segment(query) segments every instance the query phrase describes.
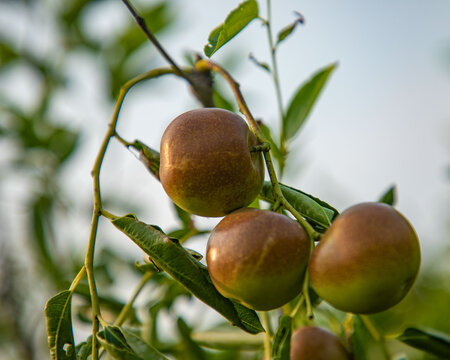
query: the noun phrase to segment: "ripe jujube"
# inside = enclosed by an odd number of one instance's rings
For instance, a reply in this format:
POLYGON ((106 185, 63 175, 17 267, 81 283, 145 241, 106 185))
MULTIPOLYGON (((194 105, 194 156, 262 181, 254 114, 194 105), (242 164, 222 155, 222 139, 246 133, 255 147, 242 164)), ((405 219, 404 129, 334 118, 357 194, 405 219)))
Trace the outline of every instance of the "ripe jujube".
POLYGON ((351 207, 340 214, 327 231, 316 248, 312 252, 309 264, 309 272, 311 284, 320 297, 337 309, 348 312, 366 314, 380 312, 393 306, 403 299, 414 283, 420 266, 420 247, 416 233, 408 221, 397 211, 393 207, 379 203, 363 203, 351 207))
POLYGON ((313 326, 307 326, 296 330, 292 335, 291 342, 290 360, 349 360, 349 355, 341 341, 336 335, 324 329, 313 326))
POLYGON ((261 153, 250 149, 259 143, 249 129, 245 121, 239 116, 227 110, 212 108, 206 108, 189 111, 180 115, 171 122, 165 131, 161 140, 160 153, 160 180, 167 194, 178 206, 191 213, 209 217, 219 217, 250 204, 260 192, 264 179, 264 165, 261 153))
POLYGON ((209 238, 207 247, 206 258, 209 273, 213 283, 219 292, 226 297, 233 299, 255 310, 269 310, 277 308, 287 303, 300 293, 310 251, 310 241, 304 229, 295 221, 284 215, 265 210, 245 209, 231 213, 222 219, 212 232, 209 238))

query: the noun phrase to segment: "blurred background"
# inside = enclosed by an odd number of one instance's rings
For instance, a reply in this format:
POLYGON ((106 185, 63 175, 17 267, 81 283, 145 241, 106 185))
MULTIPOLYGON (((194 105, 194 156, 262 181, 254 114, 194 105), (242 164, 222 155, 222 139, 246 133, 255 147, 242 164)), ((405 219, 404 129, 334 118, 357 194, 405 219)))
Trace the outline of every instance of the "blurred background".
MULTIPOLYGON (((342 210, 358 202, 376 200, 392 185, 397 186, 397 208, 413 223, 421 241, 423 257, 422 270, 413 290, 401 304, 371 319, 384 334, 397 334, 410 324, 449 333, 448 311, 450 302, 450 166, 450 2, 444 0, 360 2, 355 0, 294 2, 285 0, 273 2, 273 33, 295 20, 294 9, 304 15, 306 22, 279 46, 278 57, 283 101, 287 103, 296 89, 318 69, 335 62, 339 63, 300 134, 290 144, 290 153, 283 182, 312 194, 342 210)), ((92 188, 90 170, 108 124, 119 88, 126 81, 149 69, 167 65, 138 29, 120 0, 1 0, 0 5, 0 359, 39 359, 48 357, 43 309, 47 299, 68 286, 82 265, 87 244, 92 212, 92 188)), ((108 150, 101 173, 102 193, 106 209, 116 214, 135 213, 142 220, 172 231, 181 224, 161 186, 131 152, 114 140, 108 150)), ((210 33, 239 2, 208 2, 204 0, 140 1, 134 2, 170 55, 179 63, 187 66, 194 53, 201 53, 210 33)), ((183 81, 168 77, 137 85, 127 96, 120 116, 118 133, 129 142, 138 139, 156 150, 165 127, 176 115, 199 106, 183 81)), ((277 105, 271 76, 248 59, 250 54, 262 62, 270 62, 265 28, 257 19, 212 57, 228 69, 237 81, 254 115, 278 133, 277 105)), ((140 276, 133 264, 144 259, 140 249, 102 220, 96 248, 96 269, 103 303, 114 313, 125 303, 140 276)), ((174 304, 168 301, 160 332, 162 338, 173 335, 169 309, 175 306, 193 327, 208 328, 208 321, 218 321, 215 312, 198 321, 205 308, 185 296, 174 304)), ((75 340, 84 341, 91 328, 87 322, 88 288, 81 286, 75 301, 75 340)), ((395 343, 393 349, 413 360, 427 358, 420 352, 395 343)), ((206 236, 189 240, 188 246, 204 254, 206 236)), ((198 228, 211 228, 219 220, 195 218, 198 228)), ((220 79, 216 79, 226 98, 233 103, 231 93, 220 79)), ((265 3, 260 2, 260 14, 266 16, 265 3)), ((140 305, 149 307, 143 294, 140 305)))

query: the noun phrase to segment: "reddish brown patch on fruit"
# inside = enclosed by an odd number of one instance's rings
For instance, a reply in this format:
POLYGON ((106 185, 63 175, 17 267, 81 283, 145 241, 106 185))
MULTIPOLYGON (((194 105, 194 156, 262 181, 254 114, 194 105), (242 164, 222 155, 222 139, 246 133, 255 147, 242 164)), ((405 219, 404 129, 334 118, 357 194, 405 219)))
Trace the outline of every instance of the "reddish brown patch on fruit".
POLYGON ((416 233, 407 220, 397 211, 388 205, 377 203, 363 203, 352 207, 343 212, 333 223, 312 253, 309 266, 310 277, 313 287, 322 298, 338 309, 349 312, 358 313, 372 313, 382 311, 396 304, 404 297, 411 287, 417 275, 420 264, 420 248, 416 233))
POLYGON ((192 213, 203 216, 222 216, 232 211, 250 204, 259 193, 264 180, 264 166, 261 153, 255 152, 250 152, 250 148, 257 144, 257 140, 241 117, 231 112, 220 109, 207 108, 189 111, 179 116, 169 125, 164 134, 161 141, 160 180, 167 194, 180 207, 192 213))
POLYGON ((256 310, 269 310, 283 305, 294 298, 301 290, 304 274, 309 256, 310 244, 307 234, 299 224, 286 216, 274 212, 252 209, 232 213, 225 217, 216 227, 211 234, 208 242, 206 260, 211 278, 218 291, 227 297, 235 299, 256 310))
POLYGON ((350 358, 348 353, 341 341, 336 335, 324 329, 312 326, 308 326, 296 330, 291 337, 291 351, 290 360, 347 360, 350 358))

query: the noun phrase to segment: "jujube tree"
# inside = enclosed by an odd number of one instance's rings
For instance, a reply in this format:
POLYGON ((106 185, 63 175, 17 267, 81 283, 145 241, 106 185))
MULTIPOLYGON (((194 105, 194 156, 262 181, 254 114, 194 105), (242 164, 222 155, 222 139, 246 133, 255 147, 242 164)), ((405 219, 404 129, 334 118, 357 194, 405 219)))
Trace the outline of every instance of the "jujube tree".
MULTIPOLYGON (((130 80, 122 86, 106 133, 93 165, 94 209, 85 263, 69 288, 47 301, 46 312, 50 351, 53 359, 98 359, 104 351, 116 359, 216 358, 222 356, 209 348, 220 349, 225 359, 248 358, 242 350, 248 346, 254 351, 251 355, 269 359, 326 358, 345 359, 349 357, 364 358, 364 348, 360 346, 360 334, 368 330, 377 344, 387 354, 385 343, 366 314, 386 310, 400 301, 412 287, 420 266, 420 250, 417 236, 408 221, 392 207, 394 201, 382 200, 388 204, 362 203, 340 213, 325 201, 279 182, 285 168, 290 144, 309 114, 319 94, 336 66, 332 64, 321 69, 296 91, 287 107, 282 103, 276 58, 278 45, 291 35, 297 26, 303 23, 303 16, 297 12, 294 22, 279 31, 275 45, 272 32, 270 1, 267 2, 267 19, 261 18, 256 0, 246 0, 230 13, 222 24, 211 32, 204 52, 207 59, 197 54, 189 67, 180 67, 164 49, 128 0, 123 0, 138 26, 169 63, 170 67, 153 69, 130 80), (114 215, 104 207, 100 191, 100 169, 112 138, 137 152, 141 161, 158 180, 174 204, 184 228, 169 232, 141 221, 134 214, 114 215), (139 140, 127 141, 117 131, 119 112, 128 91, 139 82, 172 74, 187 82, 194 95, 205 108, 191 109, 173 120, 162 135, 159 153, 139 140), (253 20, 262 22, 267 31, 271 57, 270 65, 252 58, 255 63, 273 75, 280 120, 280 136, 274 140, 273 132, 263 121, 254 118, 236 81, 224 67, 208 59, 253 20), (136 264, 144 276, 134 295, 111 323, 103 318, 94 271, 94 253, 99 217, 104 217, 145 252, 148 262, 136 264), (181 340, 179 344, 165 343, 155 335, 145 338, 144 325, 137 316, 125 326, 137 295, 148 280, 165 289, 164 301, 156 301, 151 308, 152 332, 156 331, 155 319, 160 308, 170 308, 178 296, 194 296, 219 313, 232 325, 238 328, 239 334, 227 327, 230 336, 215 334, 214 339, 197 335, 180 316, 175 323, 181 340), (71 300, 73 293, 87 274, 92 317, 92 336, 77 346, 74 342, 71 318, 71 300), (320 312, 322 300, 347 313, 339 322, 340 331, 331 325, 338 316, 328 307, 329 332, 314 325, 314 312, 320 312), (221 76, 233 92, 237 105, 247 122, 223 101, 219 87, 213 82, 214 76, 221 76), (210 232, 206 253, 206 267, 201 255, 183 246, 189 238, 210 232), (224 217, 211 231, 197 229, 195 216, 224 217), (277 317, 280 321, 276 331, 271 330, 277 317), (177 294, 171 297, 169 287, 177 294)), ((418 329, 410 330, 397 339, 438 355, 450 347, 450 343, 418 329), (425 335, 426 341, 413 341, 416 334, 425 335)))

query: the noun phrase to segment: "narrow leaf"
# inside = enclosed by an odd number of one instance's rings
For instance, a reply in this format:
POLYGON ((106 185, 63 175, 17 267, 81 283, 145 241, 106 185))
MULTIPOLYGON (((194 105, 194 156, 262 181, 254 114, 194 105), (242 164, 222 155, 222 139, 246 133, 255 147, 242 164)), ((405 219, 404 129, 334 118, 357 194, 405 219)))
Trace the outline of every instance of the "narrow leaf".
POLYGON ((48 344, 52 360, 65 359, 76 360, 76 356, 72 327, 71 312, 71 300, 72 294, 69 290, 65 290, 50 299, 47 303, 45 309, 46 324, 48 339, 48 344))
POLYGON ((141 222, 133 215, 129 215, 112 220, 113 225, 125 234, 141 248, 145 253, 149 255, 156 265, 180 283, 194 295, 201 300, 219 312, 233 324, 250 333, 256 333, 264 331, 255 312, 224 297, 216 290, 211 281, 206 267, 189 254, 180 244, 177 240, 171 239, 158 228, 141 222))
POLYGON ((378 201, 379 202, 387 204, 393 206, 396 202, 397 198, 396 193, 396 189, 395 185, 393 185, 382 195, 378 201))
POLYGON ((290 35, 291 35, 297 26, 297 25, 302 24, 304 23, 304 19, 303 15, 298 12, 294 12, 297 17, 297 19, 292 23, 281 30, 278 34, 278 36, 277 41, 275 46, 276 46, 280 43, 290 35))
MULTIPOLYGON (((338 213, 330 207, 330 208, 322 206, 316 201, 316 199, 301 191, 285 185, 281 184, 279 185, 285 198, 297 211, 309 221, 324 228, 328 228, 331 224, 331 222, 338 213)), ((271 183, 266 181, 263 186, 260 196, 266 201, 273 203, 275 200, 271 183)))
POLYGON ((253 54, 249 54, 249 59, 256 65, 269 73, 271 73, 271 71, 270 67, 267 63, 259 61, 253 54))
POLYGON ((204 52, 207 57, 211 57, 215 52, 236 35, 255 18, 258 17, 258 5, 256 0, 247 0, 242 3, 228 15, 224 23, 213 30, 210 34, 208 40, 208 44, 204 48, 204 52))
POLYGON ((292 319, 289 315, 284 315, 280 317, 279 324, 278 328, 273 338, 272 353, 273 360, 290 360, 290 344, 292 332, 292 319))
POLYGON ((304 123, 311 111, 319 95, 330 75, 336 67, 336 64, 332 64, 320 70, 313 75, 311 79, 301 85, 293 97, 290 103, 285 117, 283 123, 283 128, 286 139, 290 139, 296 135, 298 131, 304 123))
POLYGON ((415 348, 446 359, 450 357, 450 337, 447 335, 438 334, 433 331, 419 329, 410 327, 405 330, 402 334, 396 338, 410 346, 415 348))
POLYGON ((142 339, 129 330, 125 329, 121 329, 124 335, 127 342, 134 352, 138 355, 144 360, 167 360, 167 358, 156 349, 150 345, 142 339))

